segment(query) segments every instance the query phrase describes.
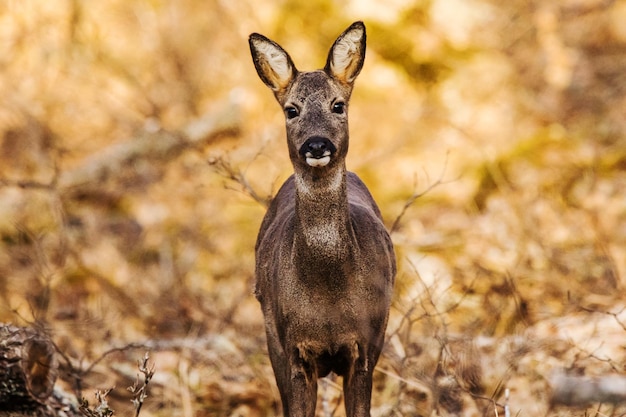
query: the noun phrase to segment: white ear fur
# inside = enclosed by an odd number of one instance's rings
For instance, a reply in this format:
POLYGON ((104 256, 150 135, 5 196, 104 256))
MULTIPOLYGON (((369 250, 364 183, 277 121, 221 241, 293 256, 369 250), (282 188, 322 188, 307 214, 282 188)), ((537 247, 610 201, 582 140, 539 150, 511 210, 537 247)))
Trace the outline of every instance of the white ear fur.
POLYGON ((363 65, 365 53, 365 26, 360 22, 356 22, 339 36, 330 50, 326 69, 333 76, 347 83, 352 83, 359 73, 363 65))
POLYGON ((249 39, 250 47, 256 69, 258 74, 264 83, 270 87, 273 91, 278 91, 286 87, 292 80, 296 72, 295 67, 286 51, 277 44, 261 35, 256 34, 252 34, 249 39))

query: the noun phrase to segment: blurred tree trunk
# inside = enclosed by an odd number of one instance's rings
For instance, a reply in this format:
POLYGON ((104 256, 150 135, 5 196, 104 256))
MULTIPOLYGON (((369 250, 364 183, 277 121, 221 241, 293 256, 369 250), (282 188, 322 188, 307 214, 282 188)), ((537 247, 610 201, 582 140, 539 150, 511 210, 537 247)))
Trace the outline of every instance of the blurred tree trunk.
POLYGON ((619 375, 608 375, 597 377, 569 376, 562 373, 557 373, 552 376, 550 383, 552 390, 550 404, 554 406, 562 405, 564 406, 581 407, 596 403, 619 404, 626 403, 626 377, 619 375))
POLYGON ((54 391, 54 387, 58 373, 58 364, 54 345, 44 333, 34 329, 18 327, 0 323, 0 417, 19 417, 26 416, 49 417, 62 415, 70 417, 80 415, 70 399, 62 396, 54 391))
POLYGON ((181 154, 184 150, 193 148, 198 149, 225 135, 234 134, 239 130, 240 121, 237 107, 229 103, 214 114, 208 114, 190 123, 178 132, 172 132, 156 128, 130 140, 110 146, 97 154, 87 158, 82 165, 72 170, 61 173, 58 182, 58 186, 63 189, 74 189, 82 187, 98 186, 104 180, 119 175, 120 170, 124 167, 142 160, 159 161, 169 161, 181 154))

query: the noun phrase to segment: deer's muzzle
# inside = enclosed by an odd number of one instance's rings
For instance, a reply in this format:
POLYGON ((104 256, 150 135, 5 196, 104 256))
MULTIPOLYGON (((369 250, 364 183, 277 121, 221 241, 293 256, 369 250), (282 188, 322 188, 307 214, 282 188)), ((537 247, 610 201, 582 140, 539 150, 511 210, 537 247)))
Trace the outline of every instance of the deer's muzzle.
POLYGON ((336 151, 336 148, 332 142, 327 138, 314 136, 306 140, 299 150, 300 155, 306 160, 307 164, 313 167, 322 167, 327 165, 336 151))

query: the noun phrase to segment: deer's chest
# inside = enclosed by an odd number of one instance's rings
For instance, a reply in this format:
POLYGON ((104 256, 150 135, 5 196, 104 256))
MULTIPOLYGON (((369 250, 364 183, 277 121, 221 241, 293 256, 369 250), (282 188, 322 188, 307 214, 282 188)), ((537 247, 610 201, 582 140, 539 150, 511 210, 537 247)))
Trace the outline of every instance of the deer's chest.
POLYGON ((304 255, 316 253, 331 256, 347 243, 344 228, 340 227, 336 222, 321 221, 316 223, 310 224, 307 228, 299 230, 296 238, 302 242, 300 250, 304 251, 304 255))
POLYGON ((340 329, 347 330, 353 330, 359 327, 358 322, 367 318, 368 314, 369 296, 362 290, 364 287, 357 276, 346 274, 343 268, 352 269, 348 266, 334 265, 314 265, 308 271, 306 275, 298 274, 291 275, 289 279, 283 280, 278 290, 280 292, 277 320, 283 324, 285 329, 293 329, 304 339, 332 339, 332 335, 340 329))
POLYGON ((339 335, 356 334, 359 327, 359 317, 357 305, 345 299, 331 304, 330 299, 320 300, 303 297, 298 300, 300 304, 299 309, 289 304, 280 310, 278 321, 282 323, 283 337, 294 342, 309 342, 316 341, 329 343, 338 342, 339 335))

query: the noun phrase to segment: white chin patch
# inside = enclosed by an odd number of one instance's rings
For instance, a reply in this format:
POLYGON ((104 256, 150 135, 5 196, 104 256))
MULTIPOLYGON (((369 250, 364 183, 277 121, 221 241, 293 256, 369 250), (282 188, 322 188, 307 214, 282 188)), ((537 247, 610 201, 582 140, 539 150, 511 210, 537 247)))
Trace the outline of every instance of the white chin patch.
POLYGON ((322 167, 327 165, 330 161, 330 156, 325 156, 321 158, 317 158, 307 157, 306 160, 307 164, 313 167, 322 167))

